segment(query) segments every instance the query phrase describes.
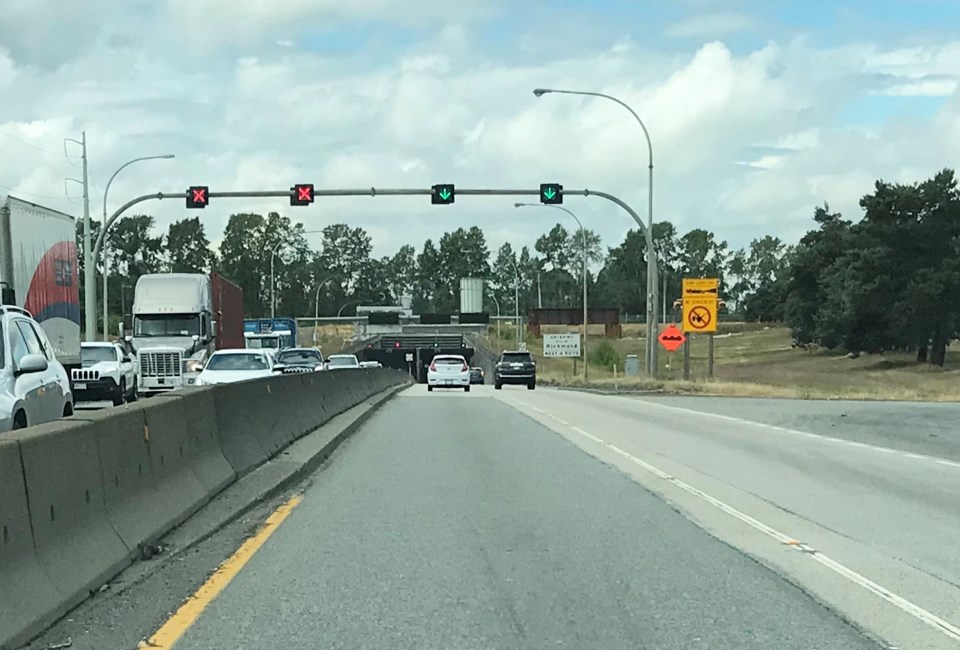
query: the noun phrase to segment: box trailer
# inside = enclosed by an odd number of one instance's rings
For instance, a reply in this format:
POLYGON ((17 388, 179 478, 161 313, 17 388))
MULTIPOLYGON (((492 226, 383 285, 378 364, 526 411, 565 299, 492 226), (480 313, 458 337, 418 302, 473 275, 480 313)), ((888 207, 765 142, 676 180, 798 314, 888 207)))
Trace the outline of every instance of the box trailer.
POLYGON ((80 368, 81 328, 79 289, 79 274, 75 219, 70 215, 10 196, 0 197, 0 287, 4 304, 12 304, 26 309, 41 326, 52 344, 56 358, 70 372, 75 368, 80 368))

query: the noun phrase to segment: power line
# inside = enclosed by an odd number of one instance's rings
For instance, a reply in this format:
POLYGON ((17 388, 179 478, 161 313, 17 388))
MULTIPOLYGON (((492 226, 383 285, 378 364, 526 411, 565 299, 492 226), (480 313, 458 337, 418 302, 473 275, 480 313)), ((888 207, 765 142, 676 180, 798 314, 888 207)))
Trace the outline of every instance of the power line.
POLYGON ((54 156, 61 157, 66 157, 64 153, 54 152, 21 139, 3 131, 0 131, 0 135, 4 136, 23 145, 54 156))
POLYGON ((58 200, 62 200, 65 198, 62 196, 57 196, 40 194, 23 191, 11 186, 0 184, 0 189, 16 192, 15 193, 35 198, 51 199, 58 200))

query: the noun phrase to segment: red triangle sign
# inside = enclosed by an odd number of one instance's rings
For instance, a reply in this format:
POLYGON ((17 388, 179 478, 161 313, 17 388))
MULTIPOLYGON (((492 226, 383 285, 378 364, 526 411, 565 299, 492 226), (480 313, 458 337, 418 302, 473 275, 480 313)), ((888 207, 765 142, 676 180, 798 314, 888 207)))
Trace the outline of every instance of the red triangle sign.
POLYGON ((675 325, 671 324, 659 335, 658 339, 662 346, 669 352, 673 352, 680 348, 686 341, 686 335, 679 329, 675 325))

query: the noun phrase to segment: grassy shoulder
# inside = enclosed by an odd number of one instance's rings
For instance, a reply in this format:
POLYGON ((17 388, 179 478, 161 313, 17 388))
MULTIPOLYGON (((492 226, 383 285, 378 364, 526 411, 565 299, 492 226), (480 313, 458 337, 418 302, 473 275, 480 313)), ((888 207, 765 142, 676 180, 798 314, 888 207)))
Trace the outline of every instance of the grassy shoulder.
MULTIPOLYGON (((542 356, 542 340, 528 338, 527 346, 538 360, 540 381, 548 385, 627 391, 647 391, 661 393, 809 399, 848 399, 926 401, 960 401, 960 352, 948 354, 946 366, 942 369, 916 363, 912 354, 863 355, 854 359, 842 354, 792 348, 789 329, 742 323, 723 323, 716 337, 714 379, 707 380, 707 336, 691 336, 691 381, 682 381, 683 352, 671 354, 660 348, 658 380, 624 376, 624 365, 628 355, 636 355, 642 376, 646 349, 643 326, 625 326, 623 338, 616 339, 603 337, 601 328, 591 329, 588 348, 592 359, 603 363, 591 363, 586 381, 581 366, 568 359, 547 359, 542 356)), ((489 343, 495 349, 515 348, 516 342, 508 339, 498 340, 492 331, 489 343)), ((545 331, 572 331, 576 328, 546 328, 545 331)))

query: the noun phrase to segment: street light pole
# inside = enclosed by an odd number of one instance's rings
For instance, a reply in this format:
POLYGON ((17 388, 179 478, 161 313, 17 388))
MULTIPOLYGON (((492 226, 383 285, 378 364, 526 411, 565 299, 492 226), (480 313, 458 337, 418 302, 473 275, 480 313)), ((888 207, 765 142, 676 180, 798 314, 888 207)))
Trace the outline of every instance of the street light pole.
MULTIPOLYGON (((271 319, 275 319, 275 307, 276 305, 275 296, 274 263, 275 257, 281 247, 283 247, 288 242, 284 240, 279 242, 275 248, 271 251, 270 266, 270 286, 271 308, 271 319)), ((295 232, 290 234, 298 234, 303 235, 314 234, 324 232, 320 230, 313 231, 295 232)))
MULTIPOLYGON (((174 153, 161 155, 148 156, 135 158, 121 165, 113 174, 107 182, 103 195, 103 204, 102 215, 104 232, 107 226, 107 201, 109 190, 113 181, 122 170, 131 165, 137 162, 148 160, 163 159, 171 159, 175 157, 174 153)), ((108 317, 108 282, 109 274, 107 266, 108 256, 107 248, 103 250, 103 264, 104 264, 102 297, 103 303, 102 313, 104 341, 109 340, 108 317)))
POLYGON ((313 340, 315 344, 317 340, 319 313, 319 297, 320 289, 338 276, 331 276, 318 283, 315 294, 315 319, 313 340))
POLYGON ((501 311, 499 302, 495 295, 491 293, 491 297, 494 301, 497 308, 497 334, 498 344, 500 343, 501 335, 501 321, 500 323, 501 311))
POLYGON ((512 262, 515 272, 515 315, 517 339, 517 349, 520 350, 521 328, 521 323, 519 313, 519 289, 520 273, 515 261, 512 262))
POLYGON ((514 203, 516 208, 526 207, 547 208, 557 209, 565 212, 575 220, 580 229, 582 241, 582 286, 583 296, 582 300, 583 316, 583 354, 584 380, 588 380, 588 340, 588 293, 587 270, 587 256, 588 250, 587 245, 586 232, 581 221, 573 212, 566 208, 553 204, 514 203))
POLYGON ((84 130, 80 141, 70 138, 64 140, 81 145, 82 149, 82 179, 81 183, 83 187, 83 228, 84 292, 84 299, 85 341, 92 342, 96 340, 96 271, 92 247, 91 221, 89 207, 89 184, 86 136, 84 130))
POLYGON ((652 142, 645 124, 634 110, 624 102, 612 96, 601 93, 554 89, 538 88, 533 91, 535 96, 540 97, 548 93, 575 95, 603 98, 615 102, 631 113, 643 131, 648 147, 648 217, 646 227, 641 223, 637 224, 645 230, 647 253, 647 293, 646 310, 647 332, 647 371, 652 378, 657 376, 657 351, 656 338, 658 334, 657 302, 658 286, 656 253, 654 249, 652 229, 653 225, 653 172, 654 164, 652 142))

